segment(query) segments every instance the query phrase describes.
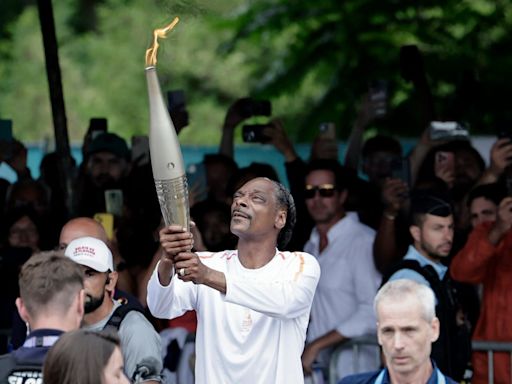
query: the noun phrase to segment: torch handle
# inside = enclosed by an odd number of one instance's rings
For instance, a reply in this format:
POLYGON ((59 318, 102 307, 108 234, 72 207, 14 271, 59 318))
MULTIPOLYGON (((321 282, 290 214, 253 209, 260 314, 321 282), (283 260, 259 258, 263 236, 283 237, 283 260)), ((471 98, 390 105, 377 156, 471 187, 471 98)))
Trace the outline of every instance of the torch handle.
POLYGON ((182 176, 173 179, 161 180, 155 180, 155 185, 158 198, 163 218, 166 226, 173 224, 178 224, 190 231, 190 218, 188 206, 188 190, 186 176, 182 176))

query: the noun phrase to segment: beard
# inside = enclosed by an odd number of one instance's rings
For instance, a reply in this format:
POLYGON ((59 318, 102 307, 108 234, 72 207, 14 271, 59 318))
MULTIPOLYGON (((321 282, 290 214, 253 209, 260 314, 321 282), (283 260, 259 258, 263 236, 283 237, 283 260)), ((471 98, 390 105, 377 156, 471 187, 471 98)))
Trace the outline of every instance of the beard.
POLYGON ((84 305, 84 310, 85 314, 91 313, 93 312, 101 306, 104 300, 105 295, 104 291, 101 296, 102 297, 94 297, 90 295, 86 295, 86 299, 84 305))
MULTIPOLYGON (((449 254, 450 253, 446 254, 442 253, 435 248, 433 247, 429 244, 425 242, 421 242, 421 247, 431 258, 435 260, 440 261, 446 258, 449 254)), ((451 243, 450 246, 451 248, 451 243)))

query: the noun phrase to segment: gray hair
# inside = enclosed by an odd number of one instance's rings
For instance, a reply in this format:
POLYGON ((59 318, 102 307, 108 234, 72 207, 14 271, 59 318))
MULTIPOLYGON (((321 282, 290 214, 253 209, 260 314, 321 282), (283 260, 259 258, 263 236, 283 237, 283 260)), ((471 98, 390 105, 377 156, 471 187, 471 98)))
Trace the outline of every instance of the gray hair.
POLYGON ((377 309, 381 302, 385 300, 397 301, 402 300, 408 295, 413 297, 422 306, 422 318, 428 322, 431 322, 435 317, 435 307, 436 301, 434 293, 431 288, 425 285, 409 279, 396 279, 398 280, 389 281, 381 287, 374 299, 374 310, 377 315, 377 309))

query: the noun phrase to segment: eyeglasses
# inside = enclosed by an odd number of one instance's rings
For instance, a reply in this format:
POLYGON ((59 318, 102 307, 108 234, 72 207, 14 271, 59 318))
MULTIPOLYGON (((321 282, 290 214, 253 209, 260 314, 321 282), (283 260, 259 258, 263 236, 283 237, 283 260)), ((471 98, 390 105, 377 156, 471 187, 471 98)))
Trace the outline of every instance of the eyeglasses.
POLYGON ((332 197, 334 194, 336 190, 335 186, 332 184, 321 184, 323 185, 316 186, 310 185, 306 185, 304 192, 304 195, 306 199, 310 199, 314 197, 315 196, 317 191, 318 191, 321 197, 332 197))

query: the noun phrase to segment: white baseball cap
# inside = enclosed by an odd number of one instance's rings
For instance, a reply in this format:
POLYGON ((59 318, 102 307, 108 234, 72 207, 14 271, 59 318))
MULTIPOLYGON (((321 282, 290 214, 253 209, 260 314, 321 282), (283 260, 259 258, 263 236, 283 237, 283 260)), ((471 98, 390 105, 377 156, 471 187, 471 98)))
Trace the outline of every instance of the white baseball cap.
POLYGON ((99 272, 114 271, 113 262, 113 257, 111 252, 107 245, 102 241, 96 238, 90 237, 82 237, 71 241, 65 250, 65 255, 75 262, 82 265, 89 267, 99 272))

